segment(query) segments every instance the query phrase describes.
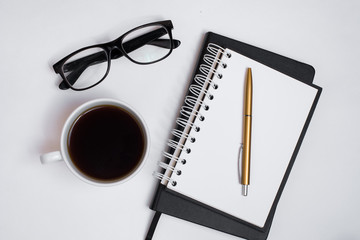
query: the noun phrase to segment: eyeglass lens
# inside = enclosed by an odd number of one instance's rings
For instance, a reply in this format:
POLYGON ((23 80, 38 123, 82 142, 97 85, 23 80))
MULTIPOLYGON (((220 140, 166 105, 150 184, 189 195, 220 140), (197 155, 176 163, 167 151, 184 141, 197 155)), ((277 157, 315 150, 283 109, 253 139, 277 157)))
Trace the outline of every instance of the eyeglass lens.
POLYGON ((154 25, 152 26, 144 27, 133 31, 124 36, 122 43, 123 49, 129 57, 134 61, 140 63, 151 63, 159 60, 165 57, 169 54, 171 50, 170 45, 171 44, 170 39, 170 35, 164 27, 160 25, 154 25), (136 51, 131 51, 131 48, 127 48, 127 43, 134 41, 139 38, 143 39, 142 40, 142 46, 136 49, 136 51), (169 45, 167 46, 163 47, 160 43, 165 42, 169 45))
POLYGON ((81 89, 86 88, 93 85, 102 80, 105 76, 108 69, 108 61, 107 54, 105 50, 99 47, 95 47, 86 49, 76 54, 71 57, 65 62, 63 71, 68 83, 72 85, 75 89, 81 89))

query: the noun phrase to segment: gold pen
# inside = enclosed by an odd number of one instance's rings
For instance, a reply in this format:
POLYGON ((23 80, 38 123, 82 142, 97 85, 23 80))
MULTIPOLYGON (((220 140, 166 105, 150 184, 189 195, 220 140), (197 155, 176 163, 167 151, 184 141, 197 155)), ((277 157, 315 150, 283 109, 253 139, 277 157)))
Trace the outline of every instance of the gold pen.
POLYGON ((248 186, 250 183, 250 164, 251 146, 251 142, 252 108, 252 73, 251 68, 247 68, 247 74, 245 86, 244 110, 243 134, 242 157, 241 179, 242 189, 242 194, 247 197, 248 194, 248 186))

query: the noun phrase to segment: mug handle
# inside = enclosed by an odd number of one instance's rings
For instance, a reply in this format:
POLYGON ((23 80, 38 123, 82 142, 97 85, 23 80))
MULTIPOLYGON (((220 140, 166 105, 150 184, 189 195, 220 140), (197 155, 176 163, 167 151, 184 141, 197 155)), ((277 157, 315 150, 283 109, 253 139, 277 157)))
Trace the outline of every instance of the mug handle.
POLYGON ((61 155, 60 151, 53 151, 55 152, 51 152, 44 154, 43 153, 40 157, 40 161, 43 165, 44 164, 55 162, 62 161, 63 159, 61 155))

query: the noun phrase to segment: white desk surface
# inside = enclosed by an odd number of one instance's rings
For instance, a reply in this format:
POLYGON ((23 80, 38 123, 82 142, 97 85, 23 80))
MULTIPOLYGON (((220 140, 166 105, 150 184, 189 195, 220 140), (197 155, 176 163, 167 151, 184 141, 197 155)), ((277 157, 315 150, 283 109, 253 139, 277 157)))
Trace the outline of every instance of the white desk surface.
MULTIPOLYGON (((5 0, 0 3, 0 102, 1 106, 0 135, 0 239, 12 240, 25 239, 47 240, 82 239, 93 240, 144 239, 153 215, 149 208, 157 182, 152 176, 164 149, 195 64, 204 34, 209 30, 313 65, 316 70, 315 83, 324 89, 293 169, 278 206, 268 240, 335 239, 360 239, 360 206, 360 115, 359 111, 360 95, 360 46, 360 4, 359 0, 339 1, 282 0, 266 1, 164 1, 133 0, 129 1, 39 1, 15 1, 5 0), (137 176, 125 184, 108 188, 90 186, 73 176, 63 162, 44 166, 39 163, 39 154, 59 149, 59 139, 62 125, 68 114, 81 103, 100 97, 116 98, 127 102, 137 109, 144 117, 150 130, 152 142, 150 154, 145 166, 137 176), (59 79, 52 69, 52 64, 72 51, 85 46, 112 40, 133 27, 149 22, 171 18, 174 25, 173 35, 183 43, 169 58, 159 63, 148 66, 138 66, 124 59, 113 61, 110 74, 105 81, 95 88, 84 92, 62 91, 57 88, 59 79)), ((167 216, 162 216, 154 236, 154 240, 183 239, 229 240, 238 238, 167 216)))

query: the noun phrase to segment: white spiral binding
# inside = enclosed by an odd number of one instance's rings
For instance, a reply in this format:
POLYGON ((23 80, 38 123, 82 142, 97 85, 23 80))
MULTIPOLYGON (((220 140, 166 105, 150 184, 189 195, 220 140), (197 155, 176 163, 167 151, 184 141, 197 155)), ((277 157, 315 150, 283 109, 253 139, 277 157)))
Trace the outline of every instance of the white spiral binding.
POLYGON ((204 63, 200 65, 199 70, 200 73, 195 75, 193 84, 189 85, 189 95, 185 97, 184 104, 181 108, 179 117, 176 119, 176 123, 181 130, 177 129, 172 129, 171 134, 175 137, 168 141, 169 150, 164 152, 165 161, 160 161, 158 165, 166 171, 164 173, 154 172, 154 176, 159 179, 160 179, 162 184, 166 185, 169 183, 176 187, 177 182, 171 178, 173 172, 181 176, 181 170, 175 167, 177 163, 186 164, 186 159, 182 158, 181 160, 179 157, 181 152, 184 151, 188 154, 191 154, 191 148, 189 145, 195 142, 196 140, 195 136, 190 136, 189 133, 193 127, 196 133, 200 131, 200 127, 194 124, 195 119, 199 119, 201 121, 206 121, 205 116, 200 112, 203 110, 207 111, 210 107, 205 101, 211 101, 214 97, 213 93, 218 87, 214 79, 215 78, 222 79, 222 74, 220 68, 226 68, 227 66, 226 62, 222 60, 222 56, 229 58, 232 56, 223 49, 223 48, 215 44, 211 43, 207 45, 207 52, 203 57, 204 63))
POLYGON ((197 74, 194 79, 196 83, 200 85, 204 85, 205 83, 209 84, 215 89, 219 88, 218 87, 218 85, 211 80, 213 79, 208 78, 208 77, 201 74, 197 74))
POLYGON ((208 105, 203 101, 196 98, 192 96, 186 96, 185 99, 185 104, 191 107, 192 108, 193 108, 198 104, 203 108, 205 109, 203 110, 209 110, 209 105, 208 105))

